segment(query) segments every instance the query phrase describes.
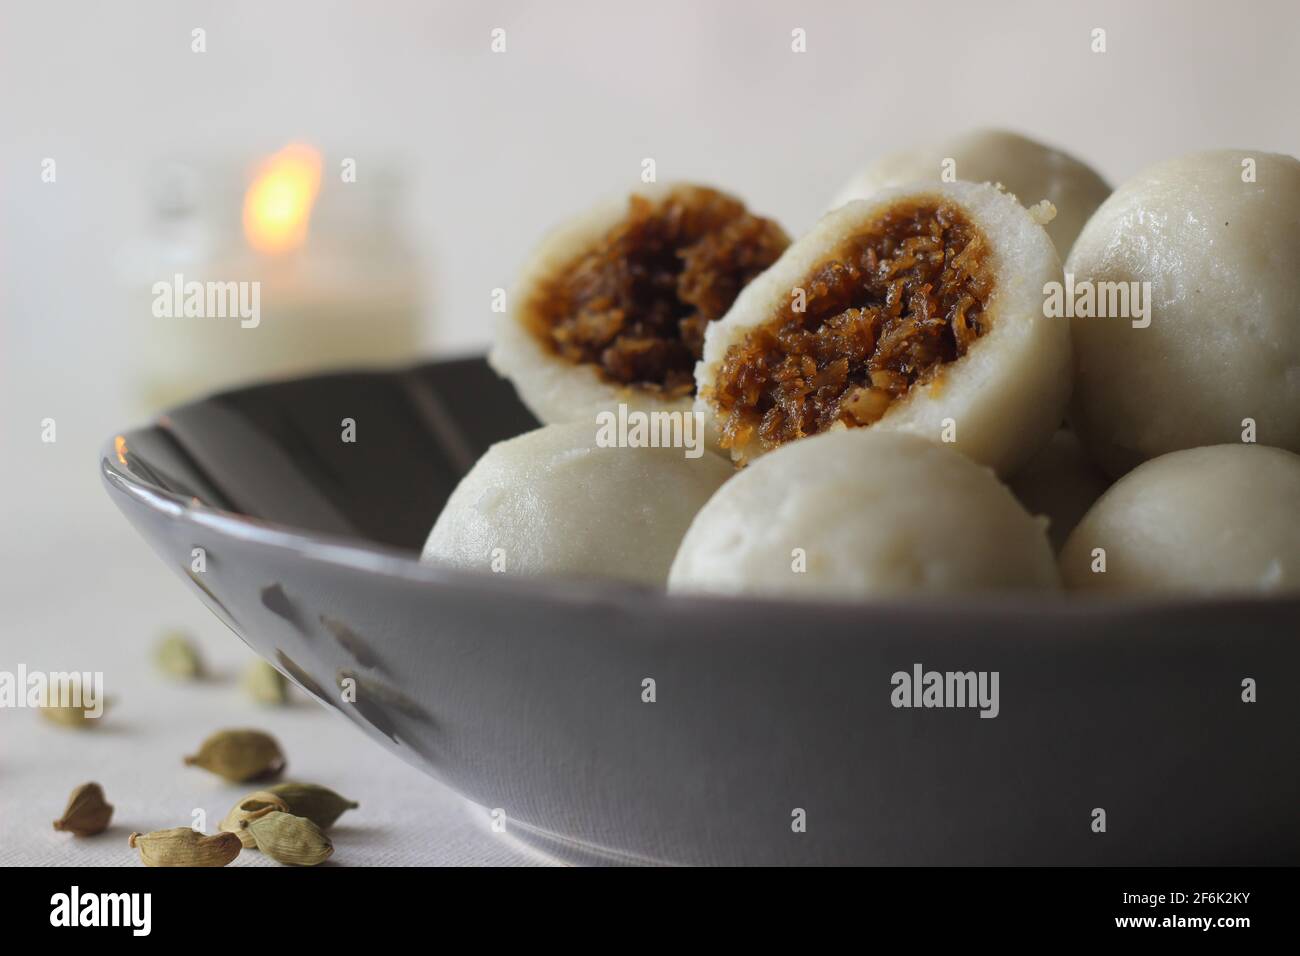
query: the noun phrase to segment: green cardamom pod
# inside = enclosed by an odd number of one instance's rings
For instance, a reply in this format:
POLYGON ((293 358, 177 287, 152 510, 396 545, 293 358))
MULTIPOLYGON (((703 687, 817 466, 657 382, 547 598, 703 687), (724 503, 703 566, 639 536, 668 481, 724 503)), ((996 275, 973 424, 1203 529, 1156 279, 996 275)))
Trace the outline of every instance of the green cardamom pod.
POLYGON ((107 711, 112 701, 107 698, 99 702, 97 707, 88 707, 90 695, 83 691, 82 682, 79 677, 75 677, 67 684, 66 691, 62 690, 56 693, 54 687, 47 690, 45 698, 40 702, 39 712, 46 719, 61 726, 81 730, 92 729, 98 726, 100 719, 107 711), (68 701, 67 705, 59 704, 59 699, 68 701), (94 716, 87 714, 88 709, 94 712, 94 716))
POLYGON ((238 783, 275 776, 283 769, 286 762, 278 743, 269 735, 261 731, 246 729, 233 729, 216 732, 203 742, 198 753, 184 758, 184 764, 202 767, 229 781, 238 783))
POLYGON ((288 681, 277 669, 267 662, 259 659, 245 670, 242 683, 245 689, 254 700, 270 706, 282 706, 288 702, 288 681))
POLYGON ((164 674, 177 680, 195 680, 202 676, 203 670, 202 661, 196 646, 185 634, 173 632, 164 636, 155 647, 154 654, 155 663, 164 674))
POLYGON ((221 867, 227 865, 237 857, 242 848, 241 840, 234 833, 219 833, 208 837, 188 827, 179 827, 148 833, 131 833, 128 845, 139 850, 143 864, 152 867, 221 867))
POLYGON ((79 836, 89 836, 100 833, 108 827, 114 808, 106 802, 102 788, 98 783, 90 782, 78 787, 72 792, 62 817, 53 823, 54 830, 74 833, 79 836))
POLYGON ((295 782, 285 782, 269 788, 269 792, 277 796, 286 803, 288 812, 310 820, 322 829, 329 829, 346 810, 359 808, 359 803, 345 798, 325 786, 295 782))
POLYGON ((330 840, 316 824, 306 818, 279 811, 274 811, 254 819, 241 821, 241 827, 250 831, 259 850, 279 862, 287 865, 302 866, 315 866, 327 859, 333 852, 333 846, 330 840))
POLYGON ((241 827, 241 821, 256 819, 274 811, 290 811, 289 807, 283 799, 270 791, 262 790, 248 795, 241 799, 219 824, 219 830, 236 834, 245 848, 254 848, 255 844, 251 833, 245 828, 241 827))
POLYGON ((87 716, 84 709, 79 706, 42 706, 39 711, 43 717, 62 726, 80 730, 92 729, 100 722, 96 719, 87 716))

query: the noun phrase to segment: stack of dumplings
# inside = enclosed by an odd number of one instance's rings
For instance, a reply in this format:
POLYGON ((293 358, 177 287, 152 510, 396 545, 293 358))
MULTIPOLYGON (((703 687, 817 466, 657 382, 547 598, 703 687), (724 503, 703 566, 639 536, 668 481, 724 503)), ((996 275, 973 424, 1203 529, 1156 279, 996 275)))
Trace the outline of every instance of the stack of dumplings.
POLYGON ((423 559, 447 566, 524 575, 618 580, 677 592, 866 601, 925 594, 1046 591, 1090 595, 1282 594, 1300 589, 1300 162, 1290 156, 1240 149, 1203 152, 1156 164, 1113 190, 1084 161, 1007 131, 978 131, 881 159, 851 177, 830 212, 798 238, 736 196, 693 182, 646 187, 580 215, 542 240, 512 291, 489 360, 544 426, 492 447, 461 481, 428 538, 423 559))

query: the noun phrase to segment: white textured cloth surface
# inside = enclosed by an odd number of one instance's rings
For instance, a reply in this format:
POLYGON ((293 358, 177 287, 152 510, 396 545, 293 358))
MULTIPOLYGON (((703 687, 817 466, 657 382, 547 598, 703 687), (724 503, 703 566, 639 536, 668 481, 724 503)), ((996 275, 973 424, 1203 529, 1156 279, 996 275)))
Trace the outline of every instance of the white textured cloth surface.
MULTIPOLYGON (((110 704, 100 726, 86 731, 65 729, 26 709, 0 709, 0 866, 31 865, 108 866, 139 865, 138 853, 127 846, 129 833, 191 824, 195 810, 203 810, 210 833, 239 797, 257 786, 228 784, 202 769, 181 765, 208 733, 224 727, 251 726, 269 731, 279 740, 288 758, 287 777, 328 785, 362 805, 344 815, 331 831, 336 865, 506 865, 545 862, 540 856, 490 829, 487 811, 464 800, 372 742, 361 731, 295 690, 291 706, 270 709, 253 702, 240 687, 239 672, 256 657, 206 610, 153 555, 101 492, 100 508, 74 518, 8 515, 0 556, 3 574, 0 670, 102 670, 110 704), (151 646, 162 631, 173 626, 189 630, 200 644, 213 676, 201 682, 178 683, 165 678, 153 667, 151 646), (75 785, 99 781, 115 810, 110 830, 89 839, 51 829, 75 785)), ((232 865, 278 865, 254 851, 245 850, 232 865)), ((82 459, 80 472, 87 483, 93 478, 93 462, 82 459)))

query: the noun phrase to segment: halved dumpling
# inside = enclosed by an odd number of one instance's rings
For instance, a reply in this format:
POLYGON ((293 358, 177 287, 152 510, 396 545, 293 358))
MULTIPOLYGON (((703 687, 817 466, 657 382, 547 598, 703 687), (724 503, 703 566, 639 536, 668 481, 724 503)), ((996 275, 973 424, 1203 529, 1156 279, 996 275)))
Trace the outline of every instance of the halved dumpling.
POLYGON ((740 200, 708 187, 678 183, 647 187, 625 199, 605 203, 559 228, 543 241, 521 275, 488 361, 515 385, 523 401, 543 423, 563 422, 623 402, 633 409, 691 411, 695 363, 701 355, 705 326, 725 314, 742 288, 777 259, 791 242, 776 222, 751 214, 740 200))
POLYGON ((703 359, 696 369, 697 406, 712 424, 719 444, 741 463, 792 440, 838 428, 866 427, 911 432, 952 447, 1008 476, 1044 444, 1062 420, 1071 382, 1069 323, 1044 316, 1044 285, 1062 280, 1061 263, 1041 224, 1013 198, 990 185, 959 182, 889 190, 830 212, 738 297, 730 312, 706 331, 703 359))
POLYGON ((859 171, 841 190, 831 208, 856 199, 869 198, 882 189, 924 181, 939 182, 944 173, 952 170, 952 180, 999 183, 1029 206, 1047 199, 1058 213, 1045 227, 1063 261, 1085 223, 1112 190, 1101 176, 1086 163, 1056 148, 1005 130, 977 128, 938 142, 881 157, 859 171))

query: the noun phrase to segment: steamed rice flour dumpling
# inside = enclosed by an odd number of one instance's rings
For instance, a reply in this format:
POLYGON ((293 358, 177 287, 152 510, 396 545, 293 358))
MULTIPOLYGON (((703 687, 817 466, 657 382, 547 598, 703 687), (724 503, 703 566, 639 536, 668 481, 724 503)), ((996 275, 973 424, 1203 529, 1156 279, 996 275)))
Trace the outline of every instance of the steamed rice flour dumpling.
POLYGON ((1128 289, 1145 300, 1146 316, 1134 322, 1128 315, 1080 316, 1071 319, 1077 384, 1070 411, 1072 425, 1096 461, 1115 478, 1148 459, 1176 450, 1247 440, 1300 452, 1300 160, 1259 150, 1227 149, 1198 153, 1155 164, 1121 185, 1094 215, 1078 238, 1065 269, 1079 287, 1128 289))
POLYGON ((1300 595, 1300 456, 1282 449, 1240 443, 1176 451, 1150 460, 1125 475, 1100 498, 1074 530, 1061 553, 1061 571, 1067 587, 1072 590, 1108 594, 1142 593, 1300 595))
POLYGON ((1046 521, 1029 515, 990 470, 939 444, 909 435, 875 430, 857 434, 842 430, 786 445, 741 471, 718 490, 691 523, 672 566, 668 587, 678 591, 813 598, 874 599, 906 595, 982 591, 1059 591, 1058 570, 1045 531, 1046 521))
POLYGON ((514 383, 524 403, 545 424, 568 420, 621 403, 640 410, 690 411, 694 388, 694 366, 702 351, 704 328, 727 312, 740 290, 779 257, 790 241, 778 224, 749 212, 741 201, 721 192, 689 183, 647 187, 630 197, 602 205, 564 225, 544 240, 525 269, 511 298, 489 362, 514 383))
POLYGON ((546 426, 492 446, 457 485, 426 541, 423 560, 508 575, 600 577, 662 586, 682 535, 697 511, 733 472, 727 460, 711 452, 688 458, 685 449, 670 447, 611 447, 601 444, 594 420, 546 426))
POLYGON ((1063 320, 1043 316, 1043 286, 1061 278, 1060 261, 1041 224, 1013 198, 988 184, 955 183, 890 190, 831 212, 740 294, 725 318, 706 329, 703 359, 697 368, 698 408, 712 420, 720 445, 742 464, 794 440, 840 428, 906 431, 950 446, 1004 474, 1024 463, 1061 423, 1070 385, 1069 328, 1063 320))
POLYGON ((867 198, 884 189, 923 181, 938 182, 947 173, 952 179, 1000 184, 1028 207, 1046 199, 1056 209, 1056 217, 1045 227, 1063 260, 1086 221, 1111 191, 1099 174, 1077 158, 1051 146, 1005 130, 985 129, 970 131, 942 141, 885 156, 867 166, 846 183, 833 204, 833 208, 854 200, 867 198))

